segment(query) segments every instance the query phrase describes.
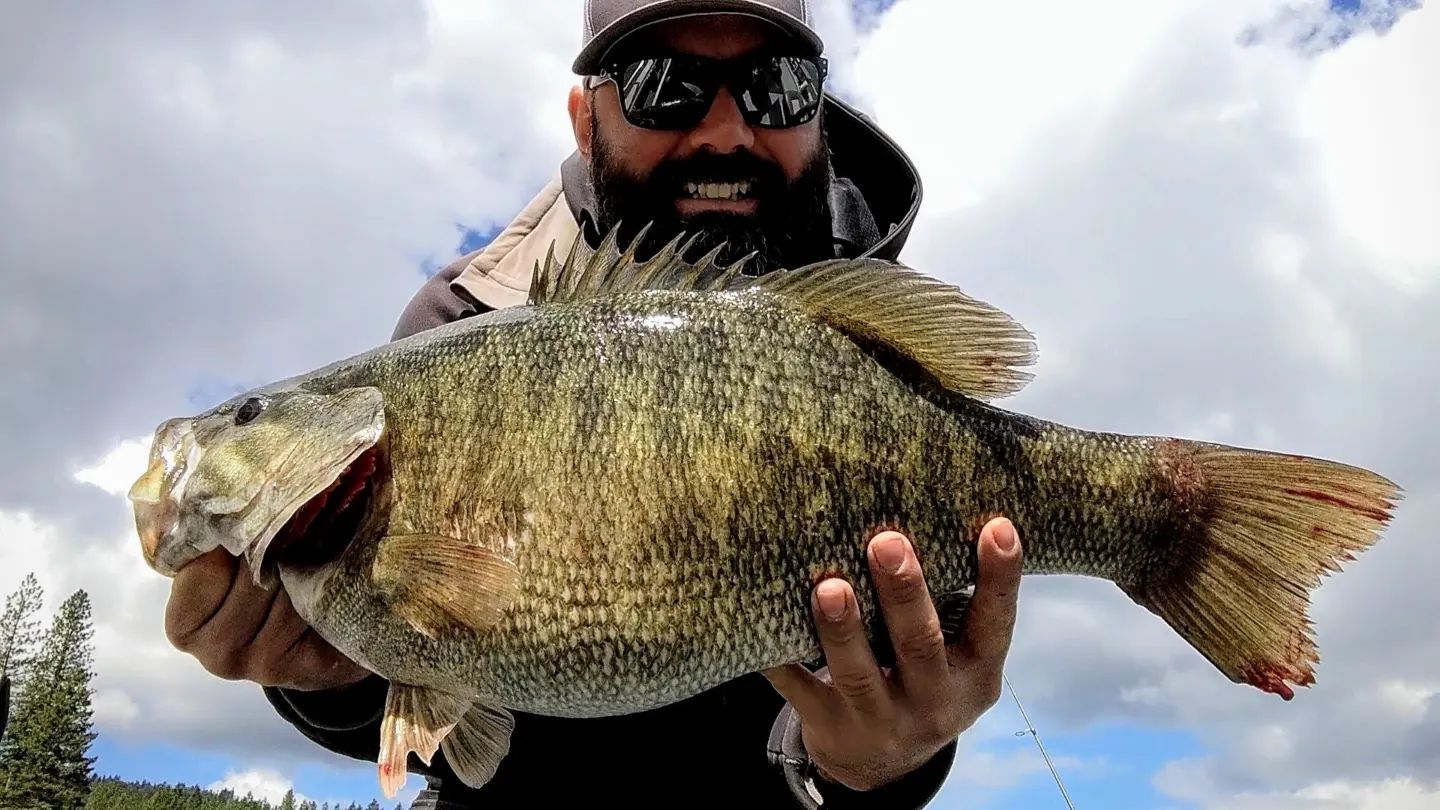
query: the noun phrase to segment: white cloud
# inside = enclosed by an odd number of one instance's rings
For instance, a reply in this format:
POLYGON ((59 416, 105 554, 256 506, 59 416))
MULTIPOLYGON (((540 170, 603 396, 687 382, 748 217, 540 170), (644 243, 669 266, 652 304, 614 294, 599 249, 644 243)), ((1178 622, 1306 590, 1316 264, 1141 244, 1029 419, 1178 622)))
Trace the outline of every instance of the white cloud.
POLYGON ((1435 283, 1440 262, 1440 229, 1435 228, 1434 212, 1440 211, 1440 136, 1440 104, 1434 103, 1433 77, 1440 73, 1440 19, 1433 8, 1407 15, 1384 37, 1359 37, 1315 62, 1298 103, 1300 131, 1313 140, 1320 183, 1324 188, 1335 226, 1381 261, 1374 266, 1383 279, 1411 292, 1435 283))
POLYGON ((124 691, 114 688, 96 692, 92 698, 93 716, 94 722, 101 727, 117 729, 129 727, 141 714, 137 702, 124 691))
MULTIPOLYGON (((255 768, 239 771, 230 771, 221 779, 209 785, 207 789, 217 791, 229 789, 238 797, 251 796, 278 806, 287 792, 294 789, 293 781, 272 769, 255 768)), ((296 791, 294 798, 297 804, 309 799, 302 794, 296 791)))
POLYGON ((1190 770, 1187 762, 1172 763, 1155 779, 1170 795, 1190 801, 1198 810, 1430 810, 1440 804, 1440 783, 1418 781, 1409 777, 1368 781, 1326 780, 1293 792, 1247 792, 1232 794, 1206 783, 1204 775, 1190 770))
POLYGON ((39 617, 47 623, 54 609, 64 597, 57 598, 49 586, 54 565, 52 554, 58 549, 60 538, 55 530, 29 512, 0 510, 0 591, 7 595, 18 588, 25 576, 33 571, 44 590, 44 604, 39 617))
POLYGON ((1112 105, 1122 98, 1180 15, 1190 8, 1185 4, 1124 0, 1095 3, 957 3, 952 0, 907 0, 894 6, 866 39, 852 71, 861 102, 901 142, 922 170, 926 186, 925 217, 946 217, 954 208, 979 204, 1003 190, 1018 168, 1034 160, 1034 152, 1063 122, 1065 138, 1077 149, 1104 133, 1097 129, 1112 105))
POLYGON ((123 441, 95 465, 78 470, 74 476, 77 481, 90 484, 111 495, 125 495, 138 477, 144 473, 148 460, 148 455, 151 444, 151 435, 123 441))

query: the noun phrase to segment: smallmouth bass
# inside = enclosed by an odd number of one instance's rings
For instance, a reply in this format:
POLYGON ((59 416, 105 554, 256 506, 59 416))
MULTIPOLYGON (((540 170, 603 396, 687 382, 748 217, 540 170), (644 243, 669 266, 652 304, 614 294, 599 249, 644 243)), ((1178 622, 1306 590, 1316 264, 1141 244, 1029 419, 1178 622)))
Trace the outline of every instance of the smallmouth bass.
POLYGON ((1309 594, 1326 574, 1376 541, 1401 495, 1396 484, 1370 471, 1332 461, 1188 440, 1079 430, 991 405, 1026 384, 1036 351, 1031 334, 1002 311, 903 265, 881 260, 834 260, 754 277, 707 257, 691 265, 679 238, 647 262, 619 249, 612 237, 587 261, 549 259, 537 273, 529 304, 453 322, 235 397, 198 415, 166 420, 156 429, 149 468, 131 490, 142 551, 150 567, 167 576, 216 546, 244 559, 258 584, 285 587, 299 615, 340 651, 390 682, 380 742, 379 779, 388 798, 403 785, 410 752, 428 763, 438 750, 472 787, 488 782, 507 753, 514 711, 581 717, 641 711, 674 702, 745 674, 820 656, 808 598, 820 577, 841 574, 853 584, 869 627, 879 619, 864 554, 867 540, 884 527, 907 533, 937 597, 961 593, 975 581, 977 535, 989 517, 1008 516, 1025 540, 1025 574, 1077 574, 1108 579, 1170 626, 1226 678, 1292 699, 1293 685, 1312 685, 1318 656, 1308 618, 1309 594))

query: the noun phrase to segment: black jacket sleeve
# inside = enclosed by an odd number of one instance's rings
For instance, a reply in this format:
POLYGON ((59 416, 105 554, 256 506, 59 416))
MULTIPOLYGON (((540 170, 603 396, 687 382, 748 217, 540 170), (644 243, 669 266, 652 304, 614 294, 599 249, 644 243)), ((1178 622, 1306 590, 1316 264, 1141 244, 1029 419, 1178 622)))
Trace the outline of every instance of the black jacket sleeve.
MULTIPOLYGON (((476 791, 459 782, 439 751, 428 766, 412 754, 408 770, 428 781, 426 800, 444 807, 496 806, 621 800, 636 807, 665 806, 684 793, 700 789, 726 806, 742 803, 750 810, 919 810, 933 800, 950 772, 956 749, 954 742, 913 773, 884 788, 860 793, 815 777, 800 746, 794 714, 760 676, 749 676, 669 707, 633 716, 585 719, 551 718, 518 713, 511 749, 493 782, 476 791), (754 733, 762 722, 774 719, 769 745, 754 733)), ((264 688, 264 693, 279 714, 308 739, 333 752, 367 762, 376 762, 387 682, 377 675, 349 688, 315 691, 264 688)))

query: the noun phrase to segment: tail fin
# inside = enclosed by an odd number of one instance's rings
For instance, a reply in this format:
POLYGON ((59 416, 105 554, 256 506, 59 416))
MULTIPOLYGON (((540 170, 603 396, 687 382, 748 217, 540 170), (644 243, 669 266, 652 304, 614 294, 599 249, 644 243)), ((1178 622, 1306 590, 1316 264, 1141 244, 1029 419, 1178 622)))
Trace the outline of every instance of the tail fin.
POLYGON ((1290 700, 1295 695, 1288 683, 1311 686, 1319 658, 1308 613, 1310 593, 1326 573, 1340 571, 1340 564, 1372 545, 1390 518, 1402 491, 1392 482, 1369 471, 1329 461, 1190 442, 1178 442, 1171 445, 1180 464, 1178 487, 1197 486, 1206 520, 1184 562, 1170 579, 1124 588, 1130 597, 1162 618, 1232 681, 1248 684, 1290 700))

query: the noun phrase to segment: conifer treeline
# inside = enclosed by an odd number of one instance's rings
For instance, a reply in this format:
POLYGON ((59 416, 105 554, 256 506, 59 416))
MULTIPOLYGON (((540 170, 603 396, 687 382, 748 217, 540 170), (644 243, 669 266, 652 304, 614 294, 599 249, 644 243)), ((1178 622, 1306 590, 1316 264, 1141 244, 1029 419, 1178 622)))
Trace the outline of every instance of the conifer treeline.
MULTIPOLYGON (((129 782, 105 776, 94 781, 85 810, 382 810, 377 800, 372 800, 367 806, 356 803, 345 804, 317 803, 313 801, 296 801, 293 790, 289 791, 278 805, 248 796, 238 796, 230 789, 214 791, 195 786, 129 782)), ((402 805, 396 804, 394 810, 402 810, 402 805)))

